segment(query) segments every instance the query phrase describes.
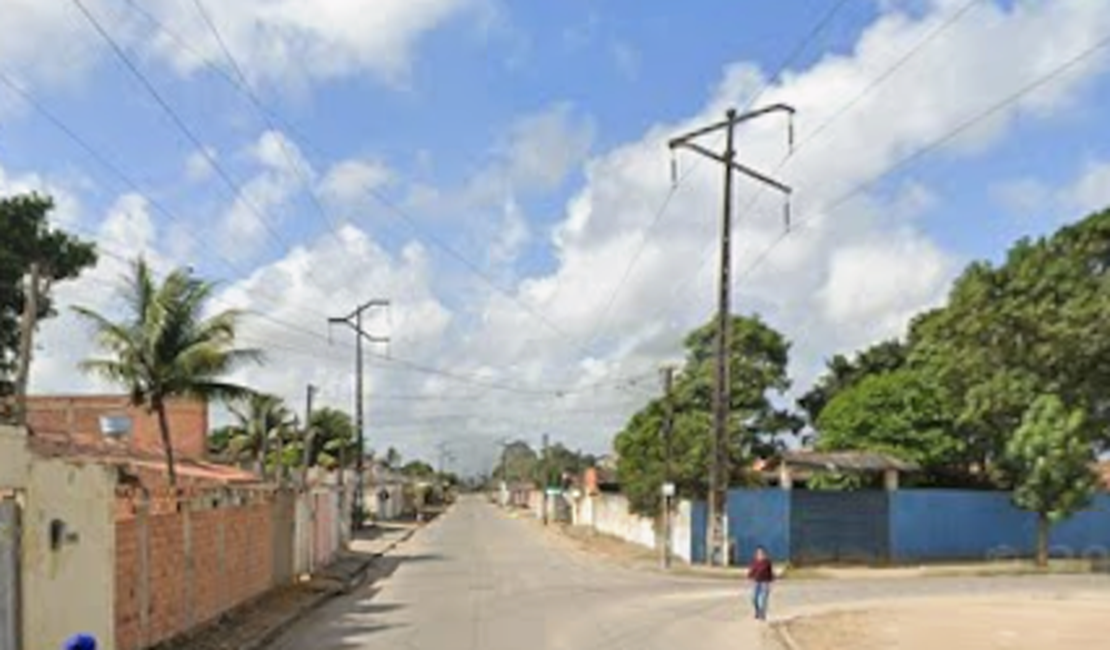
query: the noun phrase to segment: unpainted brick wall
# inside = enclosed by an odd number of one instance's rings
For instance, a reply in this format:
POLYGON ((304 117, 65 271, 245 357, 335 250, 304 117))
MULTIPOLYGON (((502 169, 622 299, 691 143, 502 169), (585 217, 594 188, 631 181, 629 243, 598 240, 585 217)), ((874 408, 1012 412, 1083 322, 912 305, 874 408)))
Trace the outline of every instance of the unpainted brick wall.
POLYGON ((136 493, 121 494, 117 505, 115 594, 116 646, 120 650, 140 650, 180 634, 206 622, 276 586, 273 525, 275 503, 271 493, 264 491, 194 490, 184 497, 162 496, 147 497, 136 493))

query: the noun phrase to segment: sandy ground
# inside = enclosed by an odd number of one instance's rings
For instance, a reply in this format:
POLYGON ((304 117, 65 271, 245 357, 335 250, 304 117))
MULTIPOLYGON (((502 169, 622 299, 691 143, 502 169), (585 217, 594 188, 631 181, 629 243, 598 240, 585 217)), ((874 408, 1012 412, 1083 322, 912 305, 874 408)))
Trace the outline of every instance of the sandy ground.
POLYGON ((809 650, 1042 650, 1110 647, 1110 602, 1103 598, 984 598, 959 600, 930 600, 852 611, 820 614, 795 620, 787 625, 789 633, 802 649, 809 650))

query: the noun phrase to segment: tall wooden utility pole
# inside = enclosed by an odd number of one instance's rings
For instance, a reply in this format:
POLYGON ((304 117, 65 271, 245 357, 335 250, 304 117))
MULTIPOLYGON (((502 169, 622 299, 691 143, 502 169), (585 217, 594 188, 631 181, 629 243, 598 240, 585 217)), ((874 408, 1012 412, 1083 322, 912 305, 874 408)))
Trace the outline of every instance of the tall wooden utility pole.
POLYGON ((672 464, 672 441, 674 410, 674 406, 672 393, 675 368, 669 365, 662 369, 666 411, 661 433, 664 447, 664 481, 662 498, 664 523, 663 530, 662 559, 663 568, 667 569, 671 567, 672 551, 673 505, 676 489, 674 482, 672 464))
POLYGON ((306 384, 306 404, 303 448, 302 471, 302 487, 307 489, 308 483, 308 474, 312 458, 312 451, 315 439, 315 432, 311 422, 313 411, 313 407, 314 395, 317 389, 313 384, 306 384))
POLYGON ((327 319, 329 324, 344 324, 353 329, 356 335, 356 377, 355 400, 357 444, 356 473, 356 484, 352 506, 353 529, 358 530, 361 526, 365 484, 365 453, 363 375, 363 339, 373 343, 389 343, 389 337, 375 337, 365 332, 362 325, 362 313, 370 308, 389 307, 390 301, 382 299, 375 299, 362 304, 347 316, 327 319))
MULTIPOLYGON (((778 190, 788 197, 792 191, 790 187, 735 161, 734 128, 739 124, 776 111, 785 112, 791 119, 796 109, 785 104, 774 105, 740 114, 734 109, 729 109, 724 120, 671 139, 669 149, 686 148, 724 165, 724 186, 721 230, 716 345, 716 363, 714 401, 714 435, 709 483, 708 507, 709 511, 708 554, 710 564, 727 564, 727 547, 724 528, 724 507, 728 485, 728 434, 731 406, 731 389, 729 356, 731 327, 731 241, 733 172, 736 171, 778 190), (725 152, 721 154, 695 143, 694 139, 722 130, 726 132, 725 152)), ((791 125, 788 138, 792 148, 793 130, 791 125)), ((789 201, 786 205, 786 219, 789 224, 789 201)))

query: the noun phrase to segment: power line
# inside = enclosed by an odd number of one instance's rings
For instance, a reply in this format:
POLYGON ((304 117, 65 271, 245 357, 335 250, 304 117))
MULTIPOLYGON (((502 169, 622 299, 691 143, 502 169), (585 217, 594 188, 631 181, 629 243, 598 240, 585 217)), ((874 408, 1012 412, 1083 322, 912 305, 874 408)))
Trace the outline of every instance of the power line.
MULTIPOLYGON (((980 123, 992 117, 1005 108, 1056 79, 1098 52, 1110 45, 1110 34, 1053 69, 962 122, 950 131, 901 159, 878 174, 858 184, 832 202, 823 212, 826 214, 843 206, 893 173, 917 161, 944 146, 980 123)), ((791 231, 786 231, 778 237, 740 274, 740 278, 747 277, 766 260, 776 247, 788 237, 791 231)), ((796 221, 799 226, 812 219, 819 211, 815 210, 796 221)))
MULTIPOLYGON (((238 84, 249 101, 271 132, 279 132, 278 126, 271 116, 271 112, 266 109, 249 82, 241 66, 230 50, 217 26, 201 0, 192 0, 198 13, 214 38, 238 81, 238 84)), ((278 143, 287 163, 298 175, 315 210, 328 226, 336 240, 341 242, 336 223, 324 208, 318 196, 313 182, 299 160, 291 152, 285 138, 279 136, 278 143)))
MULTIPOLYGON (((196 149, 213 171, 227 187, 235 199, 239 201, 250 210, 272 239, 279 243, 282 250, 291 250, 292 246, 268 221, 239 183, 234 180, 200 139, 143 72, 139 68, 119 44, 81 0, 72 0, 73 4, 79 9, 89 23, 110 48, 118 59, 154 100, 176 128, 196 149)), ((312 272, 306 271, 310 276, 312 272)))
MULTIPOLYGON (((619 295, 629 279, 634 268, 641 257, 657 226, 661 221, 678 189, 701 161, 698 159, 680 176, 675 179, 641 238, 639 243, 624 269, 618 282, 610 293, 599 318, 597 326, 585 345, 586 348, 591 348, 598 338, 604 335, 609 316, 619 295)), ((849 0, 837 0, 795 46, 776 68, 774 72, 751 97, 740 112, 749 111, 762 96, 805 51, 811 43, 830 25, 832 21, 849 0)))
MULTIPOLYGON (((800 150, 812 144, 812 139, 819 134, 824 132, 857 105, 861 99, 872 92, 879 86, 887 81, 913 58, 921 53, 925 47, 965 16, 972 7, 982 0, 970 0, 956 10, 942 23, 928 33, 911 47, 859 92, 846 102, 813 132, 801 139, 791 152, 784 156, 774 168, 772 173, 779 173, 788 162, 796 161, 800 150)), ((697 280, 708 267, 708 254, 715 244, 709 242, 700 257, 703 261, 694 274, 686 277, 669 293, 670 297, 660 310, 654 312, 650 319, 655 320, 671 307, 671 302, 675 296, 682 295, 691 284, 697 280)), ((752 194, 751 198, 741 212, 743 216, 751 213, 760 199, 765 188, 759 187, 752 194)), ((790 232, 780 234, 779 239, 785 238, 790 232)))

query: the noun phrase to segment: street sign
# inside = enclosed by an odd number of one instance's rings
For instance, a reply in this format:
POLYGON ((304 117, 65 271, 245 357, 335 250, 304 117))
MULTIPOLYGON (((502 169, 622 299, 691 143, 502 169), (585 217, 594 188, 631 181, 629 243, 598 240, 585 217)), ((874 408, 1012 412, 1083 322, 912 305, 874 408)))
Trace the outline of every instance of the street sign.
POLYGON ((676 490, 674 483, 669 482, 662 485, 662 492, 663 496, 667 497, 671 497, 675 496, 676 490))

